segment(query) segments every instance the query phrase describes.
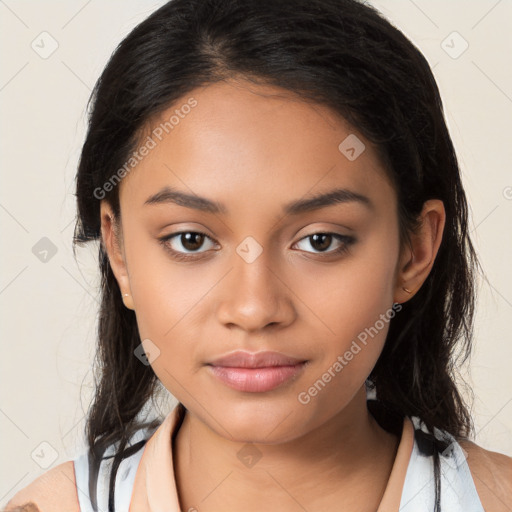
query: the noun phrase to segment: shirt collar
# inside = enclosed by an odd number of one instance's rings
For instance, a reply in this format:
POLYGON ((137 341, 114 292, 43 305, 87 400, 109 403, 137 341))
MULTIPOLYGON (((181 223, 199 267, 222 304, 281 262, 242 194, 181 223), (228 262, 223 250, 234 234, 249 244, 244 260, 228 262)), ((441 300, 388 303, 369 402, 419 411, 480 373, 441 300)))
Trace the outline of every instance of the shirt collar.
MULTIPOLYGON (((136 473, 130 505, 130 512, 181 512, 179 502, 173 463, 172 441, 181 424, 185 410, 182 404, 178 404, 171 411, 147 442, 136 473)), ((414 427, 409 417, 405 416, 403 420, 402 434, 395 459, 385 491, 377 512, 385 512, 398 511, 406 474, 414 443, 414 427)))

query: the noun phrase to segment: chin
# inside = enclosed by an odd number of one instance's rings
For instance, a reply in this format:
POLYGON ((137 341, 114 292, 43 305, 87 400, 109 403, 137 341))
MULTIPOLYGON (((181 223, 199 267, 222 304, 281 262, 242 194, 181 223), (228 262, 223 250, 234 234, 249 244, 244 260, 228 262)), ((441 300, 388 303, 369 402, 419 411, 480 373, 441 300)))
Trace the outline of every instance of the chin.
POLYGON ((305 417, 306 410, 302 405, 295 403, 291 397, 285 400, 272 400, 268 398, 259 398, 258 400, 243 398, 237 403, 230 403, 227 399, 221 401, 222 415, 212 415, 218 422, 210 417, 206 417, 209 427, 220 435, 232 441, 244 443, 278 444, 293 440, 301 435, 309 423, 309 418, 305 417), (300 427, 304 424, 304 429, 300 427))

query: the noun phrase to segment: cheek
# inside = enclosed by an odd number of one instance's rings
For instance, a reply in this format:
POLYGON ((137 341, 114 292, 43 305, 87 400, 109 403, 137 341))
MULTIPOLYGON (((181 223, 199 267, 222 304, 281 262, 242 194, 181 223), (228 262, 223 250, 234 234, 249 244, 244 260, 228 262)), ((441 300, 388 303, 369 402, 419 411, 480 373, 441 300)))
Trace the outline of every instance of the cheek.
POLYGON ((212 291, 222 275, 213 275, 208 266, 179 265, 171 261, 165 249, 156 241, 150 238, 147 233, 132 231, 125 241, 126 256, 130 275, 130 287, 134 298, 138 330, 141 340, 150 340, 149 347, 153 347, 153 358, 149 357, 151 365, 157 376, 168 389, 179 398, 180 383, 190 379, 190 373, 195 370, 202 355, 200 354, 203 325, 206 321, 202 305, 212 291))
POLYGON ((134 300, 139 329, 142 336, 160 339, 171 338, 175 327, 200 298, 203 293, 202 286, 198 287, 199 280, 190 281, 191 275, 186 265, 180 265, 172 262, 164 247, 145 230, 135 225, 127 230, 125 245, 127 263, 129 271, 130 286, 134 300))
POLYGON ((337 262, 325 265, 317 265, 307 262, 300 270, 300 275, 295 281, 294 290, 304 301, 316 319, 315 326, 321 328, 324 333, 344 341, 350 340, 367 327, 371 326, 392 306, 394 293, 395 269, 398 256, 398 234, 391 222, 389 228, 379 226, 354 246, 350 252, 337 262))
POLYGON ((341 400, 347 399, 363 384, 381 353, 389 328, 389 323, 396 313, 393 308, 394 274, 398 253, 398 233, 391 228, 378 230, 347 257, 330 267, 325 266, 303 273, 297 295, 307 298, 307 305, 312 314, 309 322, 316 331, 315 363, 311 367, 312 383, 319 379, 319 388, 327 381, 330 392, 319 393, 320 402, 328 402, 327 395, 335 396, 341 400))

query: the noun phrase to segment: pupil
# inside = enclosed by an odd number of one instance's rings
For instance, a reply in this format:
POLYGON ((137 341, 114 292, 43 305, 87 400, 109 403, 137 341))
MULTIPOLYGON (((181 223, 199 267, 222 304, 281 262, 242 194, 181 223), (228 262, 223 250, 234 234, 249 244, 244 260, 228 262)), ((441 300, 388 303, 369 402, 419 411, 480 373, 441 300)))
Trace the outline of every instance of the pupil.
POLYGON ((312 235, 313 240, 312 242, 312 246, 317 250, 322 250, 327 249, 330 245, 332 237, 332 235, 320 233, 321 234, 318 234, 312 235), (318 241, 321 240, 320 244, 318 241))
POLYGON ((192 251, 200 248, 203 239, 203 235, 199 233, 185 233, 181 235, 182 241, 182 245, 188 250, 192 251), (199 237, 199 242, 198 240, 199 237))

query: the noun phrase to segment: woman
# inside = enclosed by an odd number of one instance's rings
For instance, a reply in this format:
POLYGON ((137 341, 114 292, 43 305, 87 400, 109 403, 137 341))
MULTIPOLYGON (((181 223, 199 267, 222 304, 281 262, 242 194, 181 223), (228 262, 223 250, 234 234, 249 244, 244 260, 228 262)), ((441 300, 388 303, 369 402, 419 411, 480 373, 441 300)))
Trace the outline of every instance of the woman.
POLYGON ((87 421, 89 452, 46 473, 15 496, 6 509, 32 501, 42 510, 218 511, 245 510, 472 511, 505 510, 511 500, 512 458, 485 450, 468 440, 473 431, 471 415, 456 386, 452 372, 456 353, 470 354, 477 259, 467 230, 467 204, 456 156, 444 119, 439 91, 426 60, 408 39, 371 7, 353 0, 172 0, 134 29, 118 47, 95 87, 88 130, 77 175, 78 220, 74 236, 77 244, 99 239, 102 292, 98 337, 99 384, 87 421), (179 401, 165 418, 144 424, 141 413, 161 385, 179 401))

